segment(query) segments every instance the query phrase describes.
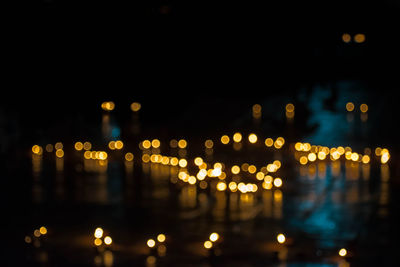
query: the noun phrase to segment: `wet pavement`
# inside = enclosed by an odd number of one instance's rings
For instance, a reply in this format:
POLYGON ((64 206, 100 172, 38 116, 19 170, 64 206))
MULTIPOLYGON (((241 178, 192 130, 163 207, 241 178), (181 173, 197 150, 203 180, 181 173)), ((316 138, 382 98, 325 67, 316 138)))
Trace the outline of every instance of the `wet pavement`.
POLYGON ((12 261, 31 266, 269 266, 290 267, 367 266, 396 266, 397 241, 400 234, 397 228, 399 207, 398 202, 399 182, 396 161, 398 146, 394 134, 388 134, 396 120, 395 108, 388 108, 390 96, 378 91, 365 90, 365 84, 358 81, 340 81, 329 84, 316 84, 311 87, 260 98, 217 98, 206 103, 199 101, 168 109, 159 102, 143 101, 139 112, 131 112, 127 100, 115 101, 116 109, 107 113, 96 103, 94 111, 84 113, 72 112, 50 127, 44 122, 29 132, 31 142, 19 153, 17 163, 11 164, 10 174, 20 179, 18 223, 9 226, 19 256, 12 261), (350 147, 358 160, 346 159, 344 154, 338 159, 332 159, 334 149, 324 154, 326 158, 310 160, 310 151, 297 151, 294 145, 298 142, 311 144, 317 152, 324 148, 350 147), (209 174, 205 179, 197 176, 192 183, 188 177, 198 175, 200 169, 193 161, 199 156, 208 164, 207 169, 218 169, 213 163, 223 163, 222 176, 209 174), (79 151, 73 147, 76 141, 90 141, 92 146, 88 151, 106 151, 107 159, 85 159, 83 150, 79 151), (113 240, 111 245, 95 246, 93 232, 100 226, 113 240), (376 147, 387 148, 390 152, 390 161, 381 164, 381 155, 375 156, 376 147), (205 249, 204 243, 212 232, 217 232, 220 236, 211 249, 205 249), (160 232, 166 235, 166 242, 159 242, 151 249, 146 243, 149 238, 155 239, 160 232), (45 145, 63 142, 63 156, 57 156, 55 147, 48 153, 45 145), (160 147, 144 148, 143 141, 159 139, 160 147), (122 149, 112 149, 107 145, 114 140, 123 140, 122 149), (48 232, 35 238, 34 230, 44 225, 48 232), (287 103, 294 103, 294 118, 284 110, 287 103), (187 167, 171 163, 174 157, 187 160, 187 167), (249 133, 255 133, 259 139, 254 144, 247 140, 249 133), (170 142, 184 139, 188 144, 181 148, 170 142), (32 153, 32 145, 39 145, 44 150, 39 154, 32 153), (346 111, 346 104, 349 100, 355 103, 354 111, 346 111), (241 132, 243 139, 238 142, 232 141, 235 132, 241 132), (360 103, 368 103, 368 112, 359 112, 360 103), (229 144, 222 144, 221 135, 229 135, 229 144), (235 175, 231 169, 235 165, 241 167, 240 173, 235 175), (278 234, 284 234, 286 239, 282 244, 277 241, 278 234), (268 147, 264 142, 266 138, 272 138, 275 143, 268 147), (267 170, 269 165, 278 160, 276 170, 267 170), (263 110, 259 113, 255 112, 253 104, 259 104, 263 110), (205 146, 206 140, 213 140, 212 149, 205 146), (284 145, 276 145, 279 136, 284 138, 284 145), (134 155, 133 161, 126 160, 128 151, 134 155), (299 163, 302 156, 309 157, 306 164, 299 163), (239 190, 239 183, 252 184, 239 190), (343 247, 348 253, 342 256, 338 254, 343 247), (255 178, 258 171, 263 173, 262 179, 255 178), (248 165, 254 165, 257 171, 251 172, 248 165), (267 182, 266 174, 271 176, 274 182, 267 182), (369 155, 367 162, 361 160, 363 155, 369 155), (225 183, 223 189, 217 190, 219 183, 225 183), (275 184, 276 178, 281 178, 282 184, 275 184), (179 177, 181 172, 187 173, 187 177, 179 177))

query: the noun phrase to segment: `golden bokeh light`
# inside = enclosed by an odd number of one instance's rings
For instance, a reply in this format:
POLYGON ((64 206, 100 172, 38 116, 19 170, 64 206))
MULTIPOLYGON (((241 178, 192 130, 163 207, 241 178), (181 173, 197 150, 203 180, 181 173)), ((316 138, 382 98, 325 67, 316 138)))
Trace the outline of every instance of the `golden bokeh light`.
POLYGON ((213 245, 211 241, 208 240, 204 242, 203 246, 207 249, 211 249, 213 245))
POLYGON ((209 139, 210 140, 206 140, 205 143, 205 147, 209 149, 213 148, 214 143, 213 142, 213 141, 209 139))
POLYGON ((240 167, 236 165, 232 166, 231 170, 232 174, 238 174, 240 171, 240 167))
POLYGON ((179 166, 183 168, 187 166, 187 160, 185 159, 180 159, 178 163, 179 166))
POLYGON ((134 157, 134 156, 131 152, 127 152, 125 155, 125 160, 128 161, 133 161, 134 157))
POLYGON ((85 143, 84 141, 83 148, 83 149, 87 151, 90 150, 91 150, 92 146, 92 144, 90 142, 86 141, 85 143))
POLYGON ((242 138, 242 134, 238 132, 234 134, 233 137, 233 141, 236 142, 241 142, 242 138))
POLYGON ((56 155, 59 159, 60 158, 64 157, 64 151, 61 149, 57 149, 56 151, 56 155))
POLYGON ((225 191, 227 187, 226 183, 224 182, 218 182, 217 186, 217 190, 220 191, 225 191))
POLYGON ((151 143, 152 147, 155 148, 159 148, 161 143, 160 142, 158 139, 153 139, 151 143))
POLYGON ((47 234, 47 228, 44 226, 43 226, 39 228, 40 234, 43 235, 47 234))
POLYGON ((342 41, 346 43, 352 42, 351 41, 351 35, 347 33, 343 33, 342 36, 342 41))
POLYGON ((354 41, 357 43, 364 43, 366 39, 365 34, 359 33, 354 36, 354 41))
POLYGON ((187 147, 187 141, 184 139, 180 139, 178 142, 178 147, 182 149, 187 147))
POLYGON ((285 108, 287 112, 294 112, 295 108, 295 107, 292 103, 288 103, 285 108))
POLYGON ((313 160, 314 162, 317 158, 316 154, 312 152, 313 153, 309 153, 307 157, 309 161, 313 162, 313 160))
POLYGON ((285 242, 286 240, 286 236, 285 238, 284 234, 278 234, 277 237, 277 241, 281 244, 285 242))
POLYGON ((277 187, 281 187, 283 183, 281 178, 275 178, 273 181, 274 186, 277 187))
POLYGON ((215 232, 214 232, 210 234, 209 239, 210 241, 215 242, 219 239, 219 234, 215 232))
POLYGON ((160 234, 157 236, 157 240, 162 243, 163 242, 166 240, 166 236, 164 234, 160 234))
POLYGON ((138 102, 133 102, 130 106, 131 110, 134 112, 138 112, 141 108, 141 104, 138 102))
POLYGON ((230 140, 229 136, 225 135, 223 135, 220 140, 222 144, 228 144, 230 140))
POLYGON ((112 243, 112 238, 110 236, 106 236, 105 238, 104 236, 104 243, 107 245, 111 245, 112 243))
POLYGON ((266 138, 265 141, 265 145, 268 147, 272 147, 274 143, 273 139, 271 138, 266 138))
POLYGON ((122 141, 121 140, 117 140, 115 143, 115 148, 119 150, 123 148, 124 145, 122 141))
MULTIPOLYGON (((79 151, 83 150, 83 143, 78 141, 78 143, 77 141, 74 145, 75 150, 79 151)), ((47 151, 47 147, 46 145, 46 149, 47 151)))
POLYGON ((151 248, 153 248, 155 245, 155 241, 152 239, 148 239, 147 242, 147 246, 151 248))
POLYGON ((257 142, 258 138, 256 134, 252 133, 250 134, 249 134, 248 138, 249 142, 253 144, 257 142))
POLYGON ((366 164, 370 162, 370 157, 367 155, 363 155, 362 160, 363 163, 366 164))
POLYGON ((95 246, 100 246, 102 244, 102 240, 99 238, 95 238, 94 242, 95 246))
POLYGON ((364 103, 360 105, 360 111, 364 113, 366 113, 368 110, 368 105, 364 103))
POLYGON ((355 106, 354 105, 352 102, 348 102, 347 104, 346 102, 346 110, 349 112, 353 111, 355 106))
POLYGON ((347 254, 347 250, 345 248, 341 248, 338 253, 340 255, 338 256, 345 257, 347 254))
POLYGON ((95 233, 94 234, 95 238, 101 238, 103 236, 103 232, 104 232, 102 228, 99 227, 95 229, 95 233))
POLYGON ((308 163, 308 158, 305 156, 301 156, 299 160, 300 164, 304 165, 308 163))

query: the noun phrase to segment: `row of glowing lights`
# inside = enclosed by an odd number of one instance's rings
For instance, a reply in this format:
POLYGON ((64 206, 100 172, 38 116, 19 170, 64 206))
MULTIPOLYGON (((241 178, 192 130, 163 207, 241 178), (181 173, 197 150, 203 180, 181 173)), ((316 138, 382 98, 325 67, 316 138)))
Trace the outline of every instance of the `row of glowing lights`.
MULTIPOLYGON (((346 110, 349 112, 351 112, 355 110, 355 104, 352 102, 347 102, 346 105, 346 110)), ((362 103, 359 108, 362 113, 366 113, 368 110, 368 105, 364 103, 362 103)))
MULTIPOLYGON (((140 143, 139 146, 140 149, 144 150, 152 148, 159 148, 161 144, 160 139, 155 139, 151 140, 145 140, 140 143)), ((278 137, 275 141, 271 138, 266 138, 264 142, 267 147, 271 147, 273 146, 278 149, 282 147, 285 143, 285 139, 282 137, 278 137)), ((179 147, 179 148, 183 149, 187 147, 187 142, 184 138, 179 140, 173 139, 169 143, 171 148, 175 148, 179 147)), ((242 133, 236 132, 238 133, 233 134, 232 139, 234 143, 240 143, 243 139, 242 133)), ((253 133, 250 133, 247 138, 249 142, 253 144, 257 143, 258 139, 259 139, 257 135, 253 133)), ((227 135, 221 135, 220 142, 225 145, 230 144, 231 138, 227 135)), ((204 144, 206 148, 213 148, 214 144, 214 141, 210 139, 207 139, 204 144)))
POLYGON ((364 43, 366 39, 366 38, 365 34, 361 33, 359 33, 355 34, 353 38, 352 37, 349 33, 343 33, 342 36, 342 41, 346 43, 350 43, 352 40, 352 39, 357 43, 364 43))
MULTIPOLYGON (((94 232, 94 239, 93 243, 97 248, 103 244, 107 246, 111 246, 113 242, 112 238, 108 235, 104 235, 104 231, 101 227, 97 227, 94 232)), ((203 244, 204 248, 208 249, 212 249, 217 242, 221 239, 219 233, 214 232, 209 235, 208 241, 207 239, 203 244)), ((146 245, 150 248, 154 248, 156 246, 156 242, 163 243, 166 241, 166 234, 159 233, 155 239, 151 238, 146 241, 146 245)), ((33 235, 36 239, 46 235, 48 231, 45 226, 41 226, 40 228, 33 231, 33 235)), ((276 237, 278 243, 283 244, 286 242, 286 238, 284 234, 280 233, 276 237)), ((347 251, 345 248, 341 248, 338 253, 339 255, 343 257, 347 255, 347 251)), ((27 244, 32 243, 32 237, 27 235, 24 239, 27 244)))
MULTIPOLYGON (((106 111, 111 111, 115 109, 115 103, 112 101, 106 101, 101 104, 101 108, 106 111)), ((135 102, 131 103, 130 107, 133 112, 138 112, 141 108, 141 104, 138 102, 135 102)))
MULTIPOLYGON (((317 146, 306 143, 297 142, 295 145, 295 150, 301 152, 308 152, 308 155, 301 156, 299 159, 300 164, 304 165, 309 162, 313 162, 317 160, 325 160, 328 155, 332 161, 338 160, 343 154, 346 160, 350 160, 356 162, 361 162, 367 165, 370 161, 370 156, 371 152, 369 148, 365 150, 366 154, 364 155, 352 151, 351 147, 345 147, 340 146, 336 148, 335 147, 331 148, 321 146, 317 146)), ((379 157, 382 164, 384 164, 388 162, 390 158, 390 154, 388 150, 389 149, 377 147, 375 150, 375 155, 379 157)))

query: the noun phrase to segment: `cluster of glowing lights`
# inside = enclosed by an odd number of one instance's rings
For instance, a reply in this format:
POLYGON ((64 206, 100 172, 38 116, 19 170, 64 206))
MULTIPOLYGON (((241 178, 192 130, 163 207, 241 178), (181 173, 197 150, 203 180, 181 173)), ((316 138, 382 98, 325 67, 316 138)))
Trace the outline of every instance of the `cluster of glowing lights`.
POLYGON ((124 143, 120 140, 116 140, 116 141, 113 140, 109 142, 108 145, 109 149, 112 150, 120 150, 124 147, 124 143))
POLYGON ((186 159, 179 159, 176 157, 162 156, 164 155, 158 154, 143 154, 142 157, 142 161, 145 163, 150 163, 148 162, 155 163, 156 163, 164 165, 174 166, 178 166, 182 168, 185 168, 187 165, 188 164, 186 159))
POLYGON ((364 43, 366 39, 366 38, 365 34, 361 33, 358 33, 353 36, 353 39, 352 36, 348 33, 343 33, 342 36, 342 41, 345 43, 349 43, 353 40, 356 43, 364 43))
MULTIPOLYGON (((39 229, 35 229, 33 232, 33 237, 37 239, 38 239, 42 236, 45 236, 48 232, 47 228, 45 226, 41 226, 39 229)), ((32 236, 28 235, 24 237, 24 239, 27 244, 28 242, 28 244, 32 242, 32 236)))
POLYGON ((156 245, 156 240, 160 243, 164 243, 166 241, 166 237, 164 233, 163 235, 162 233, 157 235, 156 239, 151 238, 147 240, 147 242, 146 243, 149 248, 154 248, 156 245))
POLYGON ((84 158, 86 159, 103 160, 107 160, 108 156, 107 152, 103 151, 85 151, 84 154, 84 158))
POLYGON ((110 236, 104 236, 104 232, 104 231, 101 227, 97 227, 95 230, 94 235, 95 239, 94 240, 94 245, 97 247, 101 246, 103 243, 107 246, 109 246, 111 245, 113 241, 111 237, 110 236), (103 235, 104 237, 103 239, 103 235))
MULTIPOLYGON (((349 112, 351 112, 355 110, 355 104, 352 102, 347 102, 346 105, 346 110, 349 112)), ((368 111, 369 108, 367 104, 363 103, 360 106, 360 111, 363 113, 369 112, 368 111)))
POLYGON ((101 108, 106 111, 110 111, 114 110, 115 106, 115 103, 111 101, 107 101, 105 102, 104 102, 101 104, 101 108))
POLYGON ((211 249, 214 245, 214 243, 218 242, 220 239, 220 235, 218 233, 214 232, 209 235, 209 239, 204 242, 203 244, 204 248, 209 249, 211 249))

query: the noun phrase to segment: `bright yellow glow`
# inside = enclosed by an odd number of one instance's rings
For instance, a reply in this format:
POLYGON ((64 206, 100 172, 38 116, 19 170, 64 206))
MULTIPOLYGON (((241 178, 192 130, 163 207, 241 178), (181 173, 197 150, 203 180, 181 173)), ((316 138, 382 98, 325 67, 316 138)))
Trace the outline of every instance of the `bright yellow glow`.
POLYGON ((268 147, 272 147, 272 146, 274 142, 272 138, 266 138, 265 141, 265 145, 268 147))
POLYGON ((166 240, 166 236, 164 234, 160 234, 157 236, 157 240, 162 243, 163 242, 166 240))
POLYGON ((101 108, 106 111, 110 111, 114 109, 115 107, 115 106, 114 102, 110 101, 106 102, 104 102, 101 104, 101 108))
POLYGON ((307 164, 308 160, 306 156, 301 156, 299 160, 300 164, 304 165, 307 164))
POLYGON ((347 250, 345 248, 341 248, 338 253, 341 257, 343 257, 347 255, 347 250))
POLYGON ((185 159, 180 159, 178 163, 179 166, 183 168, 187 166, 187 160, 185 159))
POLYGON ((133 102, 130 106, 131 110, 135 112, 139 111, 141 108, 141 104, 138 102, 133 102))
POLYGON ((221 143, 224 144, 228 144, 230 140, 229 136, 225 135, 223 135, 220 140, 221 140, 221 143))
POLYGON ((279 149, 283 146, 283 142, 282 141, 277 139, 274 143, 274 147, 277 149, 279 149))
POLYGON ((102 151, 100 151, 98 155, 98 159, 103 160, 107 159, 108 155, 106 152, 102 151))
POLYGON ((249 142, 254 144, 255 143, 257 142, 257 138, 258 139, 256 134, 252 133, 250 134, 249 134, 248 138, 249 142))
POLYGON ((324 160, 326 157, 326 153, 322 151, 318 152, 318 159, 320 160, 324 160))
POLYGON ((95 236, 97 238, 101 238, 103 235, 103 229, 99 227, 95 229, 94 237, 95 236))
POLYGON ((91 152, 89 151, 85 151, 84 154, 84 158, 86 159, 90 159, 91 157, 91 152))
POLYGON ((46 227, 42 226, 42 228, 41 226, 39 230, 42 235, 43 235, 47 234, 47 230, 46 227))
POLYGON ((282 234, 279 234, 277 237, 277 241, 282 244, 283 243, 286 241, 286 237, 282 234))
MULTIPOLYGON (((78 142, 75 143, 74 147, 77 151, 81 151, 83 148, 83 143, 78 141, 78 142)), ((47 151, 47 147, 46 145, 46 149, 47 151)))
POLYGON ((317 157, 315 153, 309 153, 308 156, 308 160, 312 162, 316 160, 317 157))
POLYGON ((214 168, 216 169, 212 169, 211 172, 211 176, 216 177, 220 176, 222 172, 220 168, 214 168))
POLYGON ((279 169, 281 166, 281 162, 278 160, 276 160, 272 163, 279 169))
POLYGON ((115 148, 119 150, 122 149, 124 144, 123 143, 121 140, 119 140, 115 142, 115 148))
POLYGON ((134 157, 134 155, 130 152, 129 152, 125 154, 125 160, 128 161, 133 161, 134 157))
POLYGON ((142 143, 143 148, 145 149, 149 149, 151 146, 151 142, 148 140, 144 140, 142 143))
POLYGON ((194 160, 195 165, 197 166, 201 166, 203 163, 203 159, 200 157, 196 157, 194 160))
POLYGON ((152 147, 157 148, 161 147, 160 146, 160 141, 157 139, 153 139, 151 143, 152 147))
POLYGON ((283 183, 281 178, 275 178, 273 182, 274 186, 277 187, 281 187, 282 186, 282 182, 283 183))
POLYGON ((194 185, 196 182, 197 181, 195 176, 189 176, 188 181, 189 184, 194 185))
POLYGON ((364 155, 362 158, 362 162, 365 164, 369 163, 370 161, 370 157, 368 155, 364 155))
POLYGON ((346 105, 346 110, 350 112, 354 110, 354 104, 352 102, 348 102, 346 105))
POLYGON ((337 152, 341 153, 339 154, 342 155, 345 153, 345 149, 341 146, 337 147, 337 152))
POLYGON ((178 141, 178 147, 182 149, 185 148, 186 148, 187 144, 187 141, 183 139, 182 139, 178 141))
POLYGON ((381 159, 381 163, 384 164, 388 162, 390 158, 390 155, 387 151, 386 153, 382 153, 381 159))
POLYGON ((223 167, 223 165, 221 163, 217 162, 212 166, 216 169, 222 169, 223 167))
POLYGON ((196 176, 198 180, 204 180, 207 175, 207 171, 204 169, 200 169, 196 176))
POLYGON ((229 188, 232 192, 236 192, 237 190, 237 186, 236 182, 230 182, 228 186, 229 188))
POLYGON ((220 191, 225 191, 227 187, 226 183, 222 182, 218 182, 217 186, 217 190, 220 191))
POLYGON ((254 174, 257 170, 256 166, 254 165, 249 165, 248 170, 249 173, 254 174))
POLYGON ((62 149, 58 149, 57 151, 56 149, 56 155, 58 158, 62 158, 64 155, 64 151, 62 149))
POLYGON ((348 152, 345 152, 345 157, 347 160, 351 160, 352 154, 350 151, 346 151, 348 152))
POLYGON ((110 236, 106 236, 104 239, 104 243, 107 245, 111 245, 112 241, 112 238, 110 236))
POLYGON ((368 105, 366 104, 361 104, 360 107, 360 111, 364 113, 368 111, 368 105))
POLYGON ((349 43, 351 40, 351 35, 347 33, 344 33, 342 36, 342 41, 346 43, 349 43))
POLYGON ((234 134, 233 137, 233 141, 236 142, 241 142, 242 138, 242 137, 241 133, 238 132, 234 134))
POLYGON ((303 149, 303 144, 299 142, 295 143, 295 147, 294 145, 296 151, 302 151, 303 149))
POLYGON ((204 242, 204 247, 207 249, 211 249, 213 245, 211 241, 208 240, 204 242))
POLYGON ((94 241, 94 243, 96 246, 100 246, 102 244, 102 240, 98 238, 97 237, 94 241))
POLYGON ((32 152, 35 154, 39 154, 40 152, 40 146, 38 145, 34 145, 32 148, 32 152))
POLYGON ((293 112, 295 109, 294 105, 292 103, 288 103, 286 106, 286 111, 289 112, 293 112))
POLYGON ((352 161, 356 161, 360 158, 359 157, 358 153, 352 153, 351 155, 351 159, 352 161))
POLYGON ((365 36, 364 34, 360 33, 358 35, 357 33, 354 37, 354 41, 357 43, 361 43, 365 42, 366 37, 365 36))
POLYGON ((210 140, 206 140, 205 143, 205 147, 210 149, 211 148, 212 148, 214 144, 212 140, 208 139, 210 140))
POLYGON ((173 166, 177 166, 179 162, 178 158, 174 157, 173 156, 170 160, 170 164, 173 166))
POLYGON ((263 172, 257 172, 256 176, 257 180, 261 180, 260 181, 264 179, 265 175, 263 172))
POLYGON ((215 232, 214 232, 210 234, 209 239, 210 241, 215 242, 219 239, 219 234, 215 232))
POLYGON ((265 189, 270 190, 272 187, 272 183, 270 183, 272 182, 268 183, 264 181, 262 184, 262 187, 265 189))
POLYGON ((92 144, 91 143, 87 141, 88 142, 84 142, 83 147, 83 149, 87 151, 91 149, 92 148, 92 144))
POLYGON ((153 248, 155 245, 155 241, 153 239, 149 239, 147 242, 147 246, 151 248, 153 248))
POLYGON ((303 146, 303 151, 310 151, 311 149, 311 144, 309 143, 304 143, 303 146))
POLYGON ((269 175, 267 175, 264 177, 264 181, 267 183, 272 183, 273 181, 273 177, 269 175))
POLYGON ((240 171, 240 167, 236 165, 232 166, 231 170, 232 174, 238 174, 240 171))

